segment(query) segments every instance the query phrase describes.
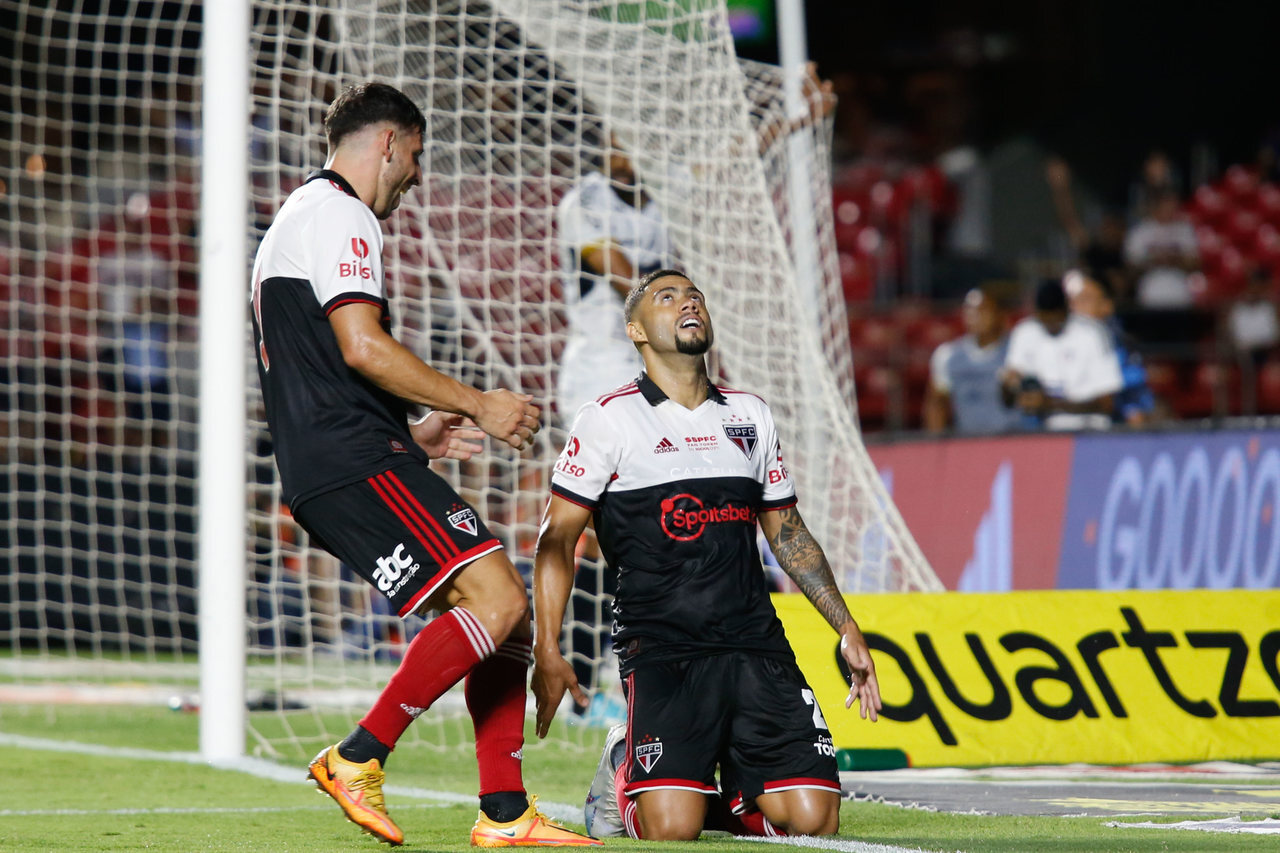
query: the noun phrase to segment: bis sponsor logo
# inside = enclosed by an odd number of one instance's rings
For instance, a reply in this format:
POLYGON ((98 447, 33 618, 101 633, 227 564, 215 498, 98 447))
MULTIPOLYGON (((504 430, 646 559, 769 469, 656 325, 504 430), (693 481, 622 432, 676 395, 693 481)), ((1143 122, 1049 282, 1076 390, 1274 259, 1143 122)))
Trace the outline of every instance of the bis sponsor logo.
POLYGON ((351 244, 352 252, 356 259, 354 262, 344 261, 339 261, 339 277, 344 278, 354 277, 364 280, 372 279, 373 275, 372 268, 364 263, 369 255, 369 247, 366 241, 359 237, 351 237, 351 244))

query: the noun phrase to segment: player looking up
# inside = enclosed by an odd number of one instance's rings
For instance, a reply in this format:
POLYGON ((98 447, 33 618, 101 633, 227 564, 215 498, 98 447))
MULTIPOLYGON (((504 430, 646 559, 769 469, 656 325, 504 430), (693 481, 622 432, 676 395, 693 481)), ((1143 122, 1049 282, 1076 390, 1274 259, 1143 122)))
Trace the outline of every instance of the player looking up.
POLYGON ((420 109, 399 90, 381 83, 365 83, 348 88, 330 105, 323 120, 330 152, 326 166, 288 197, 262 241, 253 271, 253 318, 262 391, 285 501, 312 538, 375 585, 402 617, 431 608, 444 612, 416 635, 377 701, 345 740, 321 751, 309 766, 310 775, 342 808, 348 818, 381 840, 400 845, 404 836, 386 811, 382 788, 386 758, 410 723, 464 676, 466 701, 475 725, 481 811, 471 835, 473 846, 581 845, 599 843, 548 821, 528 800, 522 781, 521 759, 530 633, 526 592, 518 573, 476 513, 427 465, 432 456, 466 459, 482 448, 470 441, 486 434, 521 450, 537 430, 539 410, 528 395, 467 387, 426 365, 391 336, 381 257, 383 238, 378 220, 391 216, 404 194, 420 182, 425 121, 420 109), (411 425, 407 417, 409 404, 434 410, 411 425), (466 417, 484 432, 463 427, 466 417))
POLYGON ((865 641, 837 588, 825 557, 798 513, 794 488, 782 459, 775 425, 767 405, 758 397, 717 387, 708 380, 704 356, 714 337, 703 293, 683 273, 661 269, 643 277, 628 295, 624 309, 628 333, 646 368, 635 382, 582 408, 557 463, 535 558, 534 593, 536 632, 533 686, 537 702, 537 733, 543 738, 566 690, 584 701, 572 667, 560 654, 558 639, 572 581, 574 545, 592 514, 603 555, 618 575, 613 636, 628 705, 625 755, 613 778, 623 823, 630 836, 653 839, 695 839, 705 826, 718 763, 722 793, 749 831, 824 835, 837 832, 840 788, 830 735, 770 601, 754 537, 758 521, 781 566, 842 638, 840 651, 854 676, 846 707, 858 700, 862 716, 876 720, 880 701, 874 666, 865 641))

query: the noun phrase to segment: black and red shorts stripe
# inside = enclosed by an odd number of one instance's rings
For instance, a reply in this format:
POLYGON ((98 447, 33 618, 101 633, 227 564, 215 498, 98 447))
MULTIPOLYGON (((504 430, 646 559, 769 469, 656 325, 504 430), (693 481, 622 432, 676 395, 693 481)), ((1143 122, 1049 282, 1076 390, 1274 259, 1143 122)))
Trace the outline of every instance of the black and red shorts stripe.
POLYGON ((311 497, 294 508, 294 517, 314 540, 383 594, 402 618, 416 611, 456 572, 475 559, 502 548, 473 509, 445 481, 426 466, 415 462, 398 466, 365 479, 311 497))
POLYGON ((628 702, 626 793, 633 797, 650 790, 675 789, 711 794, 717 791, 715 768, 720 767, 719 789, 736 813, 745 810, 761 794, 803 788, 841 792, 838 771, 830 731, 796 662, 742 651, 637 666, 623 680, 628 702))

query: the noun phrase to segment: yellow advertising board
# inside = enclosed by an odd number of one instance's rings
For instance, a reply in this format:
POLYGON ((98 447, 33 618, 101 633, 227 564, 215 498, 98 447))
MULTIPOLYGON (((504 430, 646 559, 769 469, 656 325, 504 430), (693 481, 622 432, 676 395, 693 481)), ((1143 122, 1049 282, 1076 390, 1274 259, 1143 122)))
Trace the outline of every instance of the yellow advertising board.
POLYGON ((978 766, 998 764, 1187 762, 1226 759, 1280 759, 1280 590, 1138 592, 1062 591, 861 595, 845 597, 873 652, 885 708, 874 726, 843 706, 849 683, 838 667, 837 636, 801 594, 775 595, 774 601, 798 660, 823 709, 837 749, 898 748, 906 752, 913 766, 978 766))

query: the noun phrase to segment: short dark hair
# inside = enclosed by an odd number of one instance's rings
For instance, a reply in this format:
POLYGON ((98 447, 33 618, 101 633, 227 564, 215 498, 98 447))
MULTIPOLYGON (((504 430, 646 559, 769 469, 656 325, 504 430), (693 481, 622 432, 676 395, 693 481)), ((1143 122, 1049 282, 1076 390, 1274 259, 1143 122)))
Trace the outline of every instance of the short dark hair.
POLYGON ((671 276, 681 277, 692 283, 691 279, 683 272, 673 269, 659 269, 643 275, 627 294, 624 305, 624 321, 630 323, 635 310, 649 286, 656 280, 671 276))
POLYGON ((1036 310, 1050 312, 1067 311, 1067 298, 1062 284, 1057 278, 1049 278, 1042 281, 1035 292, 1034 305, 1036 310))
POLYGON ((1108 301, 1115 301, 1115 289, 1108 278, 1102 270, 1094 268, 1086 267, 1083 272, 1086 281, 1091 282, 1108 301))
POLYGON ((387 84, 376 82, 367 82, 353 85, 343 90, 327 109, 323 121, 324 128, 330 151, 338 147, 344 138, 368 126, 389 121, 402 129, 421 133, 425 132, 426 122, 423 113, 414 102, 399 90, 387 84))

